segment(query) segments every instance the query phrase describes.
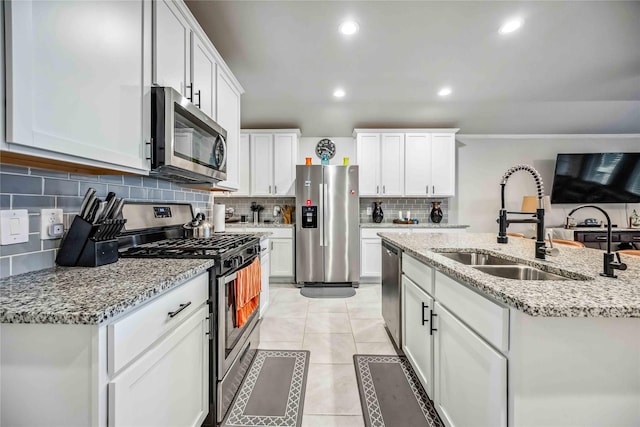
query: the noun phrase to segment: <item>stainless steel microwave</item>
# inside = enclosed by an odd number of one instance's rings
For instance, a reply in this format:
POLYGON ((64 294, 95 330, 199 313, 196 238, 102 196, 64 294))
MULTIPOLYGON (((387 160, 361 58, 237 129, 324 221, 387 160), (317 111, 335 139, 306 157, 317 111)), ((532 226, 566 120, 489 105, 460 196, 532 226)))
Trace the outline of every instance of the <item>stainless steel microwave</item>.
POLYGON ((152 105, 151 112, 152 129, 151 154, 151 175, 174 182, 192 184, 215 183, 226 179, 226 140, 227 134, 225 130, 175 89, 168 87, 153 87, 151 94, 152 105))

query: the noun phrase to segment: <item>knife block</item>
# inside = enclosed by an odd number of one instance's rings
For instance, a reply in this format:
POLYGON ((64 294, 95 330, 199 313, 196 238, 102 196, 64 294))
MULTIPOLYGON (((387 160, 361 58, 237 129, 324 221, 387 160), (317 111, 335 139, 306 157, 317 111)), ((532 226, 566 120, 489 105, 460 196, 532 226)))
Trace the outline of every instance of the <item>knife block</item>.
MULTIPOLYGON (((63 239, 56 260, 56 264, 63 266, 72 266, 95 267, 116 262, 118 259, 118 242, 115 238, 107 240, 96 240, 95 236, 105 224, 93 224, 85 220, 79 216, 75 216, 71 226, 67 233, 63 239)), ((117 220, 120 229, 127 220, 117 220)))

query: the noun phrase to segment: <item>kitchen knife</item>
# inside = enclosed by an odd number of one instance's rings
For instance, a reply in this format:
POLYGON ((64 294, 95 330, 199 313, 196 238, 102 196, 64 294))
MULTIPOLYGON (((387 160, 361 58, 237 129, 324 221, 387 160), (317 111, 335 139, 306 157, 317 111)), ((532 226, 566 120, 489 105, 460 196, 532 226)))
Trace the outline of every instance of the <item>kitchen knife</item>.
POLYGON ((120 198, 119 200, 118 198, 112 213, 109 218, 116 219, 120 216, 124 203, 124 198, 120 198))
POLYGON ((92 202, 91 206, 88 211, 85 220, 91 223, 94 223, 94 219, 96 218, 97 212, 101 203, 99 199, 95 198, 94 198, 92 202))
POLYGON ((116 197, 116 193, 114 192, 109 192, 106 197, 105 200, 107 202, 109 202, 110 201, 116 197))
POLYGON ((86 219, 86 216, 95 198, 96 190, 93 188, 89 188, 86 193, 83 199, 80 209, 79 214, 81 218, 86 219))
POLYGON ((109 200, 104 202, 105 206, 97 220, 98 223, 102 222, 110 217, 110 213, 111 213, 117 201, 115 197, 113 197, 109 200))

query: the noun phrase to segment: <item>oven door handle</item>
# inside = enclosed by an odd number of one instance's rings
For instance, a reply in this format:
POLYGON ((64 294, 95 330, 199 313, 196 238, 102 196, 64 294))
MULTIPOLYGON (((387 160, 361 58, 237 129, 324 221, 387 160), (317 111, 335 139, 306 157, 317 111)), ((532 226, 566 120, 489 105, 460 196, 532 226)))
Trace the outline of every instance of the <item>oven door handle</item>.
POLYGON ((223 278, 223 284, 226 284, 233 281, 237 279, 237 272, 235 272, 227 276, 224 276, 221 280, 221 282, 223 278))

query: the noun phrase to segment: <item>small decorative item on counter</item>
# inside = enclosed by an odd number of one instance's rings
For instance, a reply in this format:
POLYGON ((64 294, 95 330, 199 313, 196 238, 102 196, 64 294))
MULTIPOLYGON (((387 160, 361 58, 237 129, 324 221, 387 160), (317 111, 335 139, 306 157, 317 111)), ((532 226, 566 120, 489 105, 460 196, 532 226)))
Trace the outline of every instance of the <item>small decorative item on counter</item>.
POLYGON ((432 209, 430 214, 430 218, 433 223, 439 223, 442 221, 443 217, 443 213, 441 208, 440 207, 441 202, 439 201, 436 201, 432 202, 432 209))
POLYGON ((398 216, 397 218, 401 220, 403 219, 402 212, 403 211, 398 211, 398 216))
POLYGON ((348 166, 349 164, 349 157, 343 157, 343 164, 344 166, 348 166))
POLYGON ((384 217, 384 215, 381 207, 382 203, 381 201, 377 201, 379 202, 374 202, 374 207, 372 215, 373 221, 376 223, 381 223, 384 217))
POLYGON ((264 210, 263 206, 256 204, 256 202, 252 202, 250 208, 252 212, 253 218, 253 223, 258 225, 259 221, 260 211, 264 210))
POLYGON ((635 209, 634 209, 632 214, 629 219, 629 228, 640 228, 640 216, 635 209))
POLYGON ((408 209, 407 212, 405 219, 406 220, 408 221, 411 220, 411 213, 408 209))
POLYGON ((295 210, 295 206, 288 205, 284 205, 281 209, 284 224, 292 224, 293 214, 295 210))
POLYGON ((328 153, 322 153, 321 158, 321 164, 324 165, 329 165, 329 157, 328 153))
POLYGON ((310 157, 306 157, 305 160, 305 165, 312 165, 312 158, 310 157))
POLYGON ((575 218, 568 216, 566 219, 565 228, 567 229, 574 228, 576 227, 576 223, 575 218))

